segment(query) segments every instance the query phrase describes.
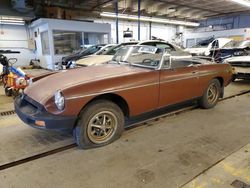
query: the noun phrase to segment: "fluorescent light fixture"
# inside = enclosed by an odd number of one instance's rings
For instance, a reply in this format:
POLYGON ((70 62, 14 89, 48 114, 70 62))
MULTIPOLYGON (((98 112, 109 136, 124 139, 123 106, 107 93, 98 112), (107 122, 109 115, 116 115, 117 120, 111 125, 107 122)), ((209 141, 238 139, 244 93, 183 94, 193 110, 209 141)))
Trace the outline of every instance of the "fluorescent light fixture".
POLYGON ((24 19, 20 17, 4 16, 0 16, 0 24, 13 25, 25 25, 25 23, 24 19))
MULTIPOLYGON (((150 17, 141 16, 140 19, 140 21, 149 22, 160 23, 167 24, 180 25, 196 27, 200 25, 199 23, 193 22, 183 21, 170 19, 166 19, 150 17)), ((138 17, 136 16, 125 14, 118 14, 118 18, 121 19, 132 20, 137 21, 138 19, 138 17)), ((116 18, 116 14, 115 13, 107 12, 103 12, 99 15, 103 16, 101 17, 116 18)))
POLYGON ((20 17, 4 16, 0 16, 0 19, 5 20, 13 20, 24 21, 24 19, 20 17))
POLYGON ((250 7, 250 1, 246 0, 231 0, 231 1, 244 6, 250 7))
POLYGON ((20 20, 1 20, 0 18, 0 24, 11 25, 25 25, 25 22, 20 20))
POLYGON ((176 9, 172 7, 172 8, 167 9, 167 12, 171 13, 176 12, 176 9))
POLYGON ((0 26, 1 24, 8 25, 25 25, 25 22, 24 21, 20 21, 8 20, 0 20, 0 26))

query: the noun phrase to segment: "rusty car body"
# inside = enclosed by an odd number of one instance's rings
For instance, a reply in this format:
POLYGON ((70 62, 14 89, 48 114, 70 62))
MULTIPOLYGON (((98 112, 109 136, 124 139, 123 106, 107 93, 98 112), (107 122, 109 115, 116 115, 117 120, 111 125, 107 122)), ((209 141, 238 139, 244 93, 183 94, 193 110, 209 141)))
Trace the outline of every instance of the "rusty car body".
POLYGON ((110 143, 120 137, 124 128, 124 118, 137 116, 144 113, 189 100, 198 100, 200 105, 204 108, 211 108, 216 105, 219 98, 223 96, 224 87, 230 83, 232 75, 232 70, 230 64, 217 64, 204 60, 192 57, 188 58, 177 52, 171 52, 171 54, 158 48, 150 46, 127 46, 117 52, 111 61, 105 64, 74 69, 69 70, 48 76, 33 83, 34 84, 25 89, 24 93, 15 99, 15 109, 18 116, 26 123, 34 127, 45 129, 73 129, 75 140, 78 145, 82 148, 88 148, 102 146, 110 143))

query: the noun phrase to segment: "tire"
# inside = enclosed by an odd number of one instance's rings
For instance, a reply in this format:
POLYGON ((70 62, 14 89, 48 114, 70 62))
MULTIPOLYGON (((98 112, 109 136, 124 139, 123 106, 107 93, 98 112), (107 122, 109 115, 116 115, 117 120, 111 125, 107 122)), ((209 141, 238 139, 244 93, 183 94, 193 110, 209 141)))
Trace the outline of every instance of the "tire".
POLYGON ((219 99, 221 91, 221 85, 218 79, 214 79, 210 81, 207 88, 205 92, 199 101, 199 105, 203 108, 206 109, 213 108, 217 103, 219 99))
POLYGON ((118 139, 121 136, 124 129, 124 115, 122 111, 116 104, 106 100, 98 100, 92 103, 91 103, 85 108, 83 110, 80 114, 79 118, 77 121, 76 126, 73 131, 74 138, 76 143, 80 148, 85 149, 93 148, 102 146, 107 145, 118 139))
POLYGON ((11 87, 5 87, 5 95, 10 97, 11 95, 12 97, 12 89, 9 88, 11 87))

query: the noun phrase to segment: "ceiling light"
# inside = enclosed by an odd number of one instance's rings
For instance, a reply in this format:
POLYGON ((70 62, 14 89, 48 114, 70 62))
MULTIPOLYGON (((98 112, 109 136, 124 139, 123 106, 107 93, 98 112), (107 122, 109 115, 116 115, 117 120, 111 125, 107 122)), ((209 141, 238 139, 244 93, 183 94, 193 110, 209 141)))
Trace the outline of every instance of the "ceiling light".
POLYGON ((0 24, 15 25, 25 25, 25 23, 24 19, 20 17, 4 16, 0 16, 0 24))
POLYGON ((176 9, 172 7, 172 8, 167 9, 167 12, 170 13, 176 12, 176 9))
POLYGON ((111 5, 113 4, 109 3, 107 3, 101 6, 105 8, 106 7, 112 6, 111 5))
POLYGON ((0 16, 0 20, 13 20, 24 21, 24 19, 20 17, 4 16, 0 16))
POLYGON ((250 2, 247 0, 230 0, 238 4, 244 5, 245 6, 250 7, 250 2))
POLYGON ((13 25, 25 25, 25 22, 21 20, 14 20, 4 19, 0 19, 0 24, 13 25))
MULTIPOLYGON (((200 24, 196 22, 180 21, 181 20, 166 19, 150 17, 141 16, 140 19, 140 21, 150 22, 159 23, 167 24, 180 25, 196 27, 200 25, 200 24)), ((136 16, 125 14, 118 14, 118 18, 120 19, 124 19, 137 21, 138 19, 138 17, 136 16)), ((116 14, 115 13, 107 12, 103 12, 99 15, 103 16, 101 17, 116 18, 116 14)))

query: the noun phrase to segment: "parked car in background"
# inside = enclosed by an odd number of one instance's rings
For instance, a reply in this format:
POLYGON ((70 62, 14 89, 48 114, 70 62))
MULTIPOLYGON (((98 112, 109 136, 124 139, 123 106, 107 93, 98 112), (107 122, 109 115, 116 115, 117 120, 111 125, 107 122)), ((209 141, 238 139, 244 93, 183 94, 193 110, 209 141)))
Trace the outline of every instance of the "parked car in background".
POLYGON ((99 64, 104 63, 112 59, 112 58, 116 53, 118 50, 125 46, 132 45, 146 45, 153 46, 155 47, 164 49, 169 52, 173 51, 177 51, 182 52, 182 55, 187 57, 191 57, 191 56, 188 52, 184 52, 182 49, 177 46, 166 41, 158 40, 146 40, 148 41, 143 41, 139 42, 135 41, 123 43, 120 44, 101 54, 97 55, 93 55, 87 58, 81 59, 76 62, 76 65, 81 66, 87 66, 99 64))
POLYGON ((194 56, 209 56, 211 50, 219 49, 226 45, 226 44, 232 40, 233 39, 225 38, 216 38, 216 39, 212 37, 208 39, 200 41, 195 45, 190 48, 187 48, 184 50, 190 53, 194 56))
POLYGON ((250 79, 250 55, 246 56, 237 56, 225 59, 224 63, 227 63, 231 65, 234 69, 233 82, 236 79, 250 79))
POLYGON ((90 66, 92 65, 104 63, 110 61, 117 51, 121 48, 128 45, 133 45, 139 43, 135 41, 130 41, 132 42, 125 42, 115 46, 106 51, 100 52, 96 54, 86 57, 88 58, 80 59, 74 63, 78 66, 90 66))
POLYGON ((100 50, 93 54, 97 55, 100 55, 108 51, 112 48, 118 45, 116 44, 108 44, 106 45, 100 49, 100 50))
POLYGON ((178 51, 167 51, 163 49, 152 46, 146 46, 137 45, 122 47, 108 63, 80 68, 72 69, 48 76, 35 82, 24 91, 23 95, 15 99, 15 109, 18 116, 26 123, 34 127, 42 129, 73 129, 75 141, 82 148, 87 148, 103 146, 112 142, 120 137, 124 129, 124 117, 128 118, 185 101, 190 100, 197 100, 202 108, 211 108, 215 106, 219 98, 223 96, 224 87, 230 83, 232 75, 232 67, 228 64, 216 64, 209 61, 197 58, 187 57, 183 58, 182 52, 178 51))
POLYGON ((66 66, 66 68, 69 68, 70 66, 72 61, 77 61, 77 60, 89 55, 93 54, 99 51, 99 50, 105 46, 105 44, 97 44, 99 45, 94 45, 87 48, 79 51, 75 53, 68 56, 62 58, 62 66, 66 66))
POLYGON ((250 55, 250 40, 239 41, 235 41, 233 40, 231 41, 221 48, 219 49, 211 49, 210 52, 210 56, 214 58, 216 62, 220 63, 227 58, 234 56, 243 56, 250 55))
POLYGON ((3 66, 4 65, 0 64, 0 77, 1 79, 1 75, 3 74, 3 66))

